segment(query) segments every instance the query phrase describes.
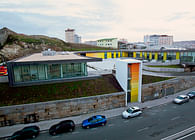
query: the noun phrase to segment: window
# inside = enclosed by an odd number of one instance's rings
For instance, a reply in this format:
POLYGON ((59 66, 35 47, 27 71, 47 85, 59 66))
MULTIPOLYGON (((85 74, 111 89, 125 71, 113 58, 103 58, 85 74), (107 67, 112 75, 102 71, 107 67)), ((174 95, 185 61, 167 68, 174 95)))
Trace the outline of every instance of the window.
POLYGON ((60 78, 61 77, 60 64, 49 64, 48 67, 48 72, 47 70, 48 74, 48 79, 53 79, 60 78))

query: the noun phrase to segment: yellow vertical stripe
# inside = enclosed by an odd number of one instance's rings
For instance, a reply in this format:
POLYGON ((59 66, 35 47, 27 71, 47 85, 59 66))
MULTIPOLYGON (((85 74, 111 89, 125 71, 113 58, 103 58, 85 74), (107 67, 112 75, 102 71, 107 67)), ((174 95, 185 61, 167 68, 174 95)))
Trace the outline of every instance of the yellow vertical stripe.
POLYGON ((136 52, 133 52, 133 58, 136 58, 136 52))
POLYGON ((114 52, 114 58, 116 58, 116 52, 114 52))
POLYGON ((155 60, 158 60, 158 54, 159 53, 155 52, 155 60))
POLYGON ((140 58, 142 58, 142 52, 140 52, 140 58))
POLYGON ((151 61, 152 57, 152 52, 149 52, 149 58, 151 61))
POLYGON ((111 58, 111 52, 107 52, 107 58, 111 58))
POLYGON ((176 60, 179 60, 180 58, 180 53, 178 52, 176 52, 176 60))
POLYGON ((167 59, 167 52, 164 52, 163 55, 163 61, 166 61, 167 59))
POLYGON ((147 52, 144 52, 145 59, 147 59, 147 52))

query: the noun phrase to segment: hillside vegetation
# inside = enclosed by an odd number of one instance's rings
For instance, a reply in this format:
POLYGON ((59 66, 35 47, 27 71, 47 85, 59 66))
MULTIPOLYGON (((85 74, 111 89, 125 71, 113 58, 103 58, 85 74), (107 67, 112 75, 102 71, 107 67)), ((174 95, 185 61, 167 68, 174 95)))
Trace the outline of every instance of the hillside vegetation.
MULTIPOLYGON (((62 40, 59 39, 41 35, 31 35, 19 34, 7 28, 3 28, 1 29, 0 30, 0 54, 4 56, 7 60, 11 60, 19 57, 28 55, 34 53, 40 52, 49 48, 56 51, 77 51, 96 50, 109 50, 113 48, 106 48, 89 45, 85 44, 67 43, 62 40)), ((1 61, 1 56, 0 58, 0 63, 1 61)))

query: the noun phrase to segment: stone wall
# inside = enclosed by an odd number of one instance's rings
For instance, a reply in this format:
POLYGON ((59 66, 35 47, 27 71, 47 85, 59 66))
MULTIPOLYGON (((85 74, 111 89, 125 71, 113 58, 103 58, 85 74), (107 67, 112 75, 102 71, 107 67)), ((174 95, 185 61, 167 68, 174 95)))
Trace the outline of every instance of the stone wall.
POLYGON ((194 87, 195 85, 195 76, 188 76, 184 77, 180 77, 164 81, 148 84, 142 85, 142 102, 149 100, 158 99, 156 98, 161 98, 161 97, 176 93, 183 90, 194 87))
POLYGON ((0 119, 2 119, 11 120, 12 122, 19 123, 24 123, 24 119, 26 115, 33 114, 37 114, 39 121, 43 120, 47 120, 56 118, 60 118, 77 115, 93 112, 111 109, 125 106, 125 94, 124 92, 120 92, 118 93, 108 94, 96 96, 87 97, 79 98, 64 100, 51 101, 47 102, 28 104, 11 106, 1 107, 0 108, 0 116, 1 116, 5 117, 0 119))

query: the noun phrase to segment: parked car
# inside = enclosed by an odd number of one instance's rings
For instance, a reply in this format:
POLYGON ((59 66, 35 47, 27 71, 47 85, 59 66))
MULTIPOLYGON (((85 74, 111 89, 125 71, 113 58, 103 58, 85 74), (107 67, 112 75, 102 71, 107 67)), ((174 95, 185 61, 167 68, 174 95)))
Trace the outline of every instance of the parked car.
POLYGON ((122 113, 122 117, 125 118, 129 118, 138 116, 142 114, 142 112, 140 108, 135 106, 136 107, 130 107, 122 113))
POLYGON ((107 122, 107 120, 105 116, 101 115, 95 115, 97 116, 93 116, 87 119, 82 122, 82 126, 83 128, 87 128, 99 126, 104 126, 107 122))
POLYGON ((185 95, 189 96, 190 99, 193 99, 195 96, 195 91, 192 91, 188 93, 185 95))
POLYGON ((184 103, 189 101, 189 96, 185 95, 180 95, 176 97, 173 101, 173 103, 180 104, 184 103))
POLYGON ((62 121, 57 124, 54 125, 50 127, 49 132, 50 135, 54 135, 66 132, 72 132, 75 128, 75 123, 71 120, 64 120, 66 121, 62 121))
POLYGON ((40 128, 39 127, 34 125, 35 126, 31 126, 25 127, 23 129, 16 132, 11 136, 10 140, 23 140, 31 138, 35 138, 39 135, 40 131, 40 128))

